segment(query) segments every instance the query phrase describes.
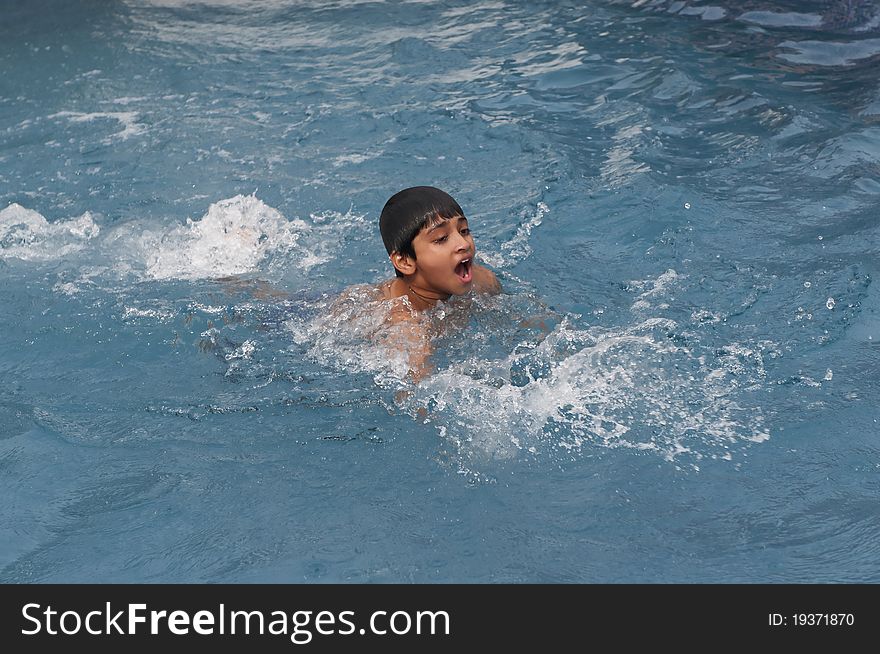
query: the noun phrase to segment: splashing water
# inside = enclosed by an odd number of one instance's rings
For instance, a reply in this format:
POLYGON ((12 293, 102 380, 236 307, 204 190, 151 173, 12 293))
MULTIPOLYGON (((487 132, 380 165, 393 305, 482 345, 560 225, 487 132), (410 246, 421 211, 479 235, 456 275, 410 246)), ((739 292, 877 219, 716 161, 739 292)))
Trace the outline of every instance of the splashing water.
MULTIPOLYGON (((359 238, 365 227, 364 215, 351 212, 326 211, 310 214, 308 221, 297 218, 289 219, 253 195, 238 195, 212 204, 201 218, 159 229, 145 229, 130 223, 102 228, 90 211, 76 218, 51 222, 39 213, 14 203, 0 211, 0 258, 34 261, 60 261, 70 257, 70 265, 81 272, 81 280, 91 284, 94 266, 83 266, 84 260, 102 260, 118 275, 133 275, 146 280, 199 280, 254 273, 270 278, 280 277, 291 267, 307 272, 338 257, 338 241, 359 238)), ((58 288, 68 294, 76 293, 77 283, 65 281, 58 288)))
POLYGON ((537 346, 524 345, 502 361, 490 362, 474 358, 440 371, 422 384, 412 406, 425 408, 444 436, 452 441, 464 458, 474 460, 485 454, 506 457, 523 450, 531 453, 559 451, 578 452, 593 446, 653 451, 671 461, 688 454, 696 461, 704 457, 731 459, 731 449, 770 438, 760 408, 748 405, 748 393, 741 380, 725 369, 723 359, 713 362, 658 335, 676 326, 669 321, 649 320, 620 331, 600 329, 579 329, 567 322, 559 326, 537 346))
POLYGON ((46 261, 55 260, 82 250, 88 242, 98 236, 101 230, 90 212, 86 212, 80 217, 56 223, 50 223, 38 212, 27 209, 14 202, 0 212, 0 258, 14 258, 31 261, 46 261))
POLYGON ((407 356, 387 324, 388 302, 378 299, 374 288, 362 287, 331 309, 328 301, 322 302, 317 319, 290 319, 286 325, 299 343, 308 345, 308 357, 327 366, 371 375, 379 388, 407 391, 397 405, 415 419, 433 425, 463 471, 478 471, 482 461, 525 455, 570 457, 599 448, 622 448, 655 453, 669 461, 687 461, 694 469, 703 457, 731 460, 737 451, 770 438, 763 414, 754 396, 764 377, 761 352, 773 344, 737 344, 711 349, 698 344, 678 344, 679 327, 674 320, 645 314, 655 311, 648 302, 662 297, 682 277, 670 269, 653 279, 631 283, 632 288, 640 292, 631 306, 637 320, 620 328, 585 326, 578 315, 566 315, 545 334, 511 329, 523 319, 522 311, 541 309, 532 298, 520 293, 511 296, 454 298, 423 316, 433 324, 436 370, 417 386, 406 380, 407 356))
MULTIPOLYGON (((197 221, 187 220, 186 224, 159 235, 146 236, 145 250, 147 273, 155 279, 195 279, 218 276, 241 274, 256 270, 262 260, 275 251, 291 250, 297 246, 301 234, 308 226, 301 220, 287 221, 278 211, 266 205, 255 197, 240 195, 211 205, 204 217, 197 221)), ((306 270, 322 261, 313 255, 304 257, 297 262, 300 267, 306 270)))

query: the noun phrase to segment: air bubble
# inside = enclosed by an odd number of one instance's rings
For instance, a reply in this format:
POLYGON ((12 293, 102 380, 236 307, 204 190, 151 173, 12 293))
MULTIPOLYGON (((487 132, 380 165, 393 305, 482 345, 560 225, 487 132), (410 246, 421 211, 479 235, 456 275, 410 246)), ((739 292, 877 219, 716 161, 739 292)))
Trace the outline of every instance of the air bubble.
POLYGON ((805 281, 803 284, 804 287, 806 288, 810 288, 812 284, 808 281, 805 281))
POLYGON ((685 202, 684 204, 684 208, 686 209, 690 209, 691 207, 690 203, 689 202, 685 202))
POLYGON ((833 297, 829 297, 826 301, 826 305, 827 309, 831 310, 834 309, 836 303, 833 297))

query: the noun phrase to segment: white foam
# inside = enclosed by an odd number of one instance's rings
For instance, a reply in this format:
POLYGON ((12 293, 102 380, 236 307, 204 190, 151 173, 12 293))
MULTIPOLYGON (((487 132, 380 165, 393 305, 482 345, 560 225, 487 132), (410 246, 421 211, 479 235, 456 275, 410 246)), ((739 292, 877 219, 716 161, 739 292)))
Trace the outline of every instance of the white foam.
POLYGON ((349 164, 353 164, 356 165, 370 160, 379 156, 381 152, 365 154, 354 153, 345 155, 341 155, 335 158, 332 165, 336 168, 349 164))
POLYGON ((112 101, 116 104, 129 104, 139 102, 152 100, 149 96, 124 96, 115 99, 112 101))
POLYGON ((77 295, 81 290, 81 288, 75 284, 71 282, 59 282, 53 286, 53 291, 66 295, 71 296, 77 295))
POLYGON ((89 212, 72 219, 50 223, 40 213, 26 208, 16 203, 12 203, 0 212, 0 258, 15 258, 32 261, 48 261, 60 259, 72 253, 80 250, 100 233, 100 229, 89 212))
POLYGON ((350 209, 346 212, 328 211, 311 214, 308 222, 297 218, 289 220, 253 195, 239 195, 212 204, 201 218, 158 228, 144 228, 142 221, 127 221, 103 232, 89 211, 73 219, 50 222, 37 212, 13 203, 0 212, 0 258, 15 258, 34 261, 55 261, 88 248, 75 263, 87 276, 79 280, 67 277, 54 286, 57 292, 72 296, 81 290, 81 281, 93 286, 95 277, 139 277, 157 280, 196 280, 259 272, 270 278, 281 275, 293 268, 305 272, 341 256, 345 241, 362 239, 371 234, 372 226, 364 216, 350 209), (90 264, 100 260, 101 266, 83 266, 87 254, 90 264))
POLYGON ((429 330, 440 334, 436 348, 452 347, 441 353, 440 367, 416 386, 407 381, 406 340, 388 331, 389 306, 369 287, 358 288, 333 306, 319 308, 317 319, 293 318, 288 325, 296 341, 307 346, 310 359, 349 372, 368 372, 382 388, 409 390, 400 407, 418 420, 427 419, 455 455, 462 471, 480 470, 481 461, 519 456, 572 456, 598 448, 625 449, 651 454, 679 464, 686 459, 695 470, 700 459, 732 460, 739 450, 771 437, 754 394, 766 384, 764 357, 775 353, 773 342, 731 343, 723 347, 679 344, 667 334, 679 330, 675 321, 661 315, 643 315, 642 310, 673 289, 682 276, 670 269, 652 279, 631 282, 640 292, 633 305, 637 318, 632 324, 617 328, 586 327, 574 316, 561 320, 543 340, 528 332, 498 359, 487 355, 486 341, 494 336, 477 330, 465 341, 453 338, 474 310, 499 312, 478 324, 518 323, 518 317, 511 314, 513 299, 496 298, 453 301, 422 316, 433 323, 429 330))
POLYGON ((672 462, 687 456, 693 463, 705 457, 728 460, 731 446, 764 441, 770 437, 759 407, 743 405, 742 399, 764 371, 759 360, 753 369, 728 371, 723 362, 717 368, 704 365, 692 352, 650 335, 653 325, 640 322, 623 331, 577 329, 569 325, 560 325, 536 348, 510 355, 505 361, 491 363, 474 357, 437 372, 419 386, 409 408, 427 412, 446 440, 453 444, 468 467, 484 457, 509 457, 524 451, 553 456, 554 451, 563 451, 570 455, 588 448, 622 448, 655 453, 672 462), (530 367, 536 371, 521 375, 530 367))
POLYGON ((294 263, 304 271, 323 261, 312 252, 297 250, 300 235, 309 227, 300 219, 288 221, 275 209, 265 204, 253 195, 245 196, 239 195, 211 205, 205 215, 199 220, 188 219, 186 223, 158 233, 147 232, 142 237, 141 247, 148 276, 155 279, 176 279, 191 280, 241 274, 255 271, 267 256, 275 252, 299 251, 301 255, 294 263))
MULTIPOLYGON (((680 281, 684 277, 678 274, 674 269, 669 269, 652 280, 635 280, 630 282, 628 286, 642 291, 631 307, 632 311, 643 313, 652 307, 652 302, 657 298, 667 293, 672 286, 680 281)), ((668 305, 661 303, 659 308, 666 308, 668 305)))
POLYGON ((236 359, 250 359, 257 350, 256 342, 252 340, 246 340, 238 347, 233 351, 225 355, 225 360, 230 361, 236 359))
POLYGON ((131 320, 141 318, 147 318, 165 323, 169 322, 174 319, 175 315, 173 311, 166 309, 161 309, 143 308, 132 306, 125 306, 123 313, 123 320, 131 320))
POLYGON ((116 132, 103 141, 107 144, 113 140, 126 140, 131 137, 141 134, 145 131, 146 127, 136 121, 139 116, 139 112, 98 112, 86 113, 66 111, 62 111, 47 117, 50 118, 67 118, 69 121, 77 123, 90 122, 101 119, 110 119, 119 122, 122 127, 120 131, 116 132))

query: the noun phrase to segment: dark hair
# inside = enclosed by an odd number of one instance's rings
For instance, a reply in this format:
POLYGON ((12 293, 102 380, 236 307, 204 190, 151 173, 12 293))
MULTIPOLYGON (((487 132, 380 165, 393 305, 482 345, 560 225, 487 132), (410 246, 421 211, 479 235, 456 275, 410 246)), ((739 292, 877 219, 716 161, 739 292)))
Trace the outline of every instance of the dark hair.
MULTIPOLYGON (((393 195, 386 203, 381 213, 379 221, 380 232, 388 254, 396 252, 415 258, 415 252, 411 242, 419 232, 433 221, 445 220, 464 215, 460 206, 450 195, 439 189, 428 186, 418 186, 405 189, 393 195)), ((404 276, 395 267, 395 272, 398 277, 404 276)))

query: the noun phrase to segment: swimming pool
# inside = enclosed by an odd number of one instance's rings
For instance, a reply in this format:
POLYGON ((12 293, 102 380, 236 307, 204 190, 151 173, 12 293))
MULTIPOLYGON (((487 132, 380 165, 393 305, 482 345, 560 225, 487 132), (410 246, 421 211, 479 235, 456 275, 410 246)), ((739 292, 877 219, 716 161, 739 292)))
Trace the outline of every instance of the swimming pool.
POLYGON ((879 582, 880 528, 880 292, 878 286, 880 167, 880 9, 868 2, 411 2, 348 2, 128 0, 116 3, 30 1, 5 4, 0 29, 0 331, 0 581, 14 582, 879 582), (442 308, 467 326, 444 334, 434 374, 398 403, 401 380, 393 357, 364 341, 365 323, 328 320, 323 309, 342 288, 391 275, 377 229, 378 212, 392 192, 421 183, 452 192, 471 219, 480 254, 504 283, 504 295, 442 308), (522 317, 551 315, 546 336, 521 325, 522 317))

